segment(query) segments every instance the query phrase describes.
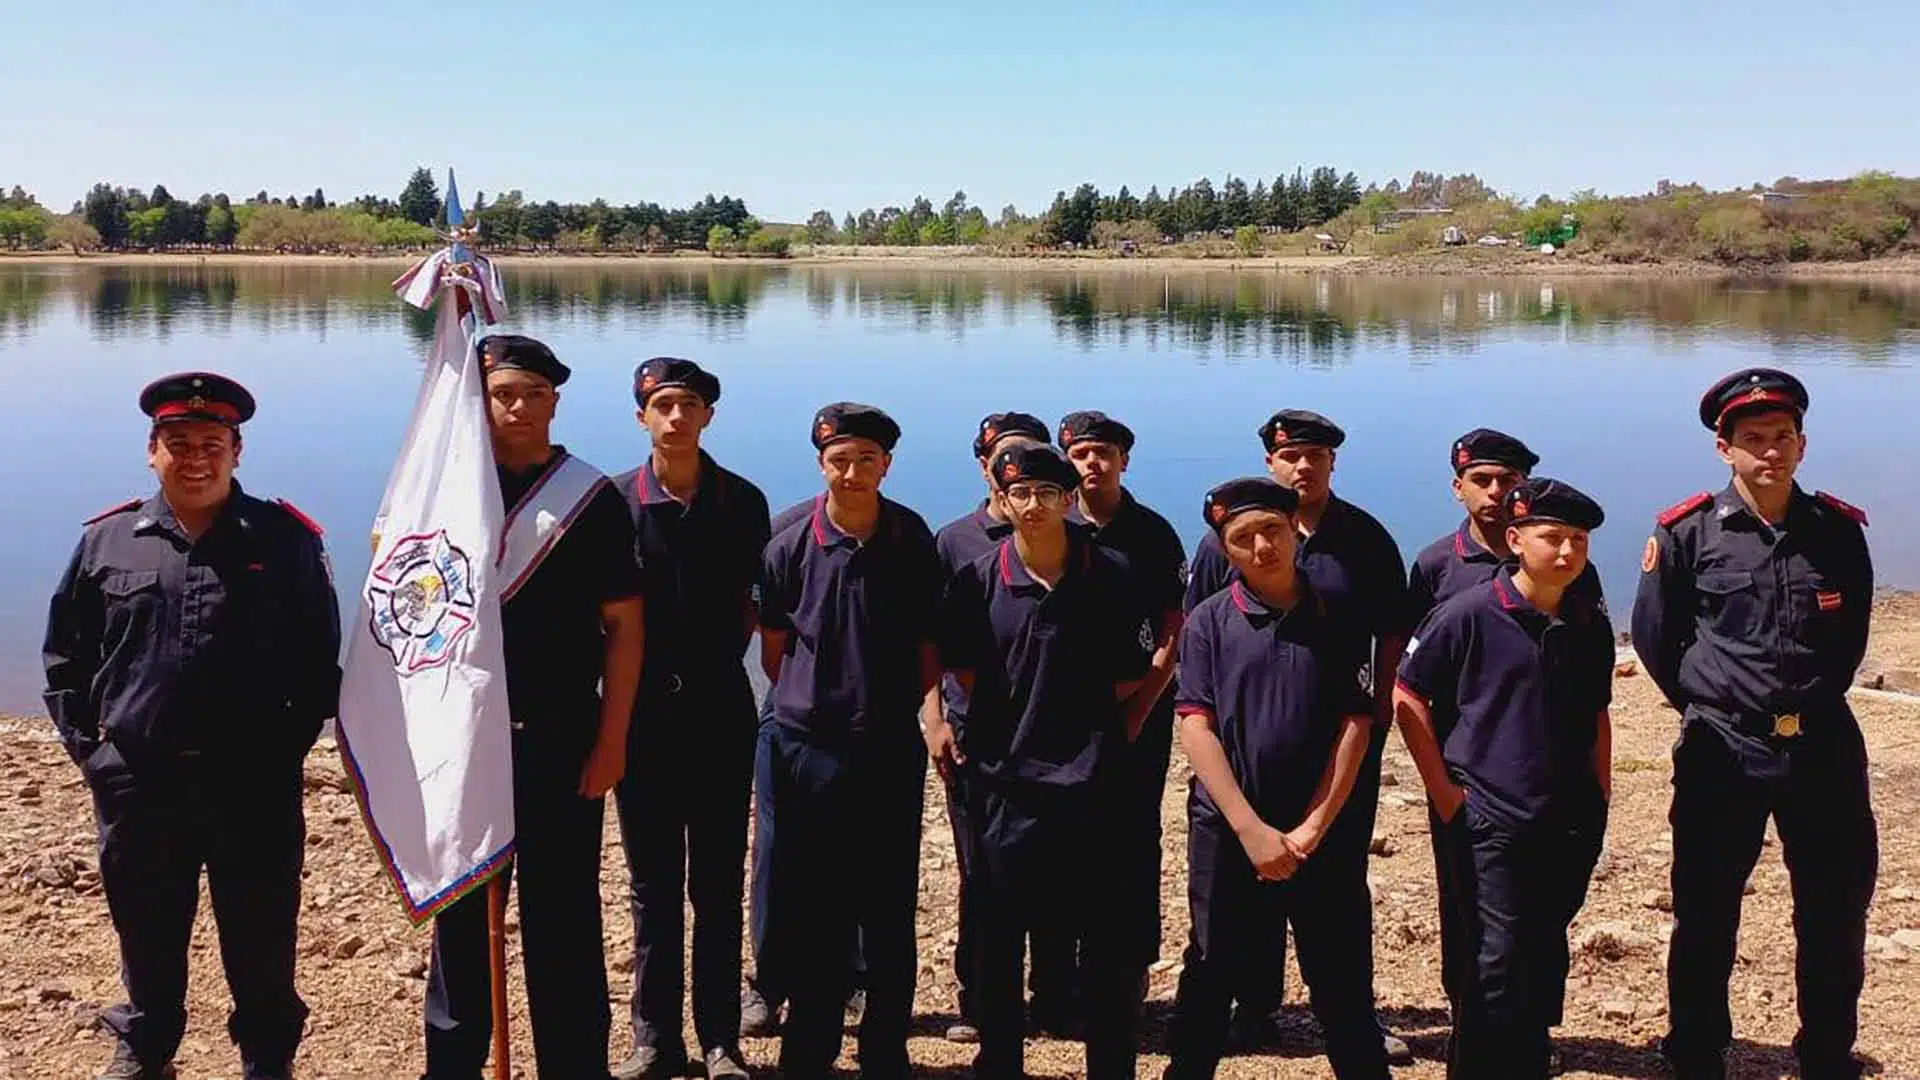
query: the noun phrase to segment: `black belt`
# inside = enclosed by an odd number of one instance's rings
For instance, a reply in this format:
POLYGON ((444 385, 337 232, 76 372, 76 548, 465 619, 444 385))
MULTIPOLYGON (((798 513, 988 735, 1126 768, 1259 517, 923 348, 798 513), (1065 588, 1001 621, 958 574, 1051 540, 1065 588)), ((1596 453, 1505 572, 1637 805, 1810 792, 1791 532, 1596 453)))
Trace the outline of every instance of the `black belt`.
POLYGON ((1786 741, 1797 740, 1816 730, 1824 730, 1830 726, 1824 722, 1828 717, 1844 715, 1844 711, 1835 709, 1809 709, 1775 712, 1731 710, 1696 704, 1695 709, 1718 719, 1746 734, 1786 741))

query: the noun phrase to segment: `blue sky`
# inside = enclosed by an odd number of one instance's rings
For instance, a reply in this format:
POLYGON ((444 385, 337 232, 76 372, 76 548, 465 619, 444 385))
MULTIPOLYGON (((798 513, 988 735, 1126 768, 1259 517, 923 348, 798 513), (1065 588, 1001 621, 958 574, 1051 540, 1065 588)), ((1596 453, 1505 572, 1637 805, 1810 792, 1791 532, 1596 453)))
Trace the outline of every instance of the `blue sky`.
POLYGON ((464 191, 523 189, 530 197, 683 203, 709 191, 737 194, 769 221, 950 195, 956 186, 992 212, 1008 201, 1029 209, 1079 181, 1144 189, 1233 173, 1253 178, 1325 162, 1380 180, 1420 169, 1474 172, 1507 193, 1644 192, 1662 177, 1719 187, 1881 168, 1920 174, 1920 109, 1914 108, 1920 4, 1909 0, 1816 3, 1366 4, 1252 2, 881 4, 840 2, 641 5, 605 0, 534 4, 96 2, 73 7, 34 0, 9 11, 7 60, 0 67, 0 185, 22 184, 62 210, 98 178, 190 196, 203 191, 396 195, 413 165, 457 166, 464 191))

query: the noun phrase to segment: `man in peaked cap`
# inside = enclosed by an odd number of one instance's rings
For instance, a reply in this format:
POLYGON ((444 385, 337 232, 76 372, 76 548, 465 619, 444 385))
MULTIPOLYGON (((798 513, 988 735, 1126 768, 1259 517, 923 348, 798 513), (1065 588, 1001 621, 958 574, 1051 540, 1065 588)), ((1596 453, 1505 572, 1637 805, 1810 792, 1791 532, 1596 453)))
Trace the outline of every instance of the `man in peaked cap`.
POLYGON ((757 724, 753 696, 742 659, 756 622, 753 594, 769 529, 768 501, 755 485, 719 465, 700 445, 720 397, 720 380, 689 359, 656 357, 637 365, 632 384, 638 420, 651 442, 645 462, 613 480, 634 516, 649 649, 631 726, 629 767, 617 790, 623 841, 629 867, 635 938, 632 1054, 613 1071, 619 1080, 681 1073, 688 1061, 682 1042, 685 932, 683 904, 692 904, 693 1022, 709 1078, 745 1078, 736 1045, 741 1021, 741 918, 749 795, 757 724))
POLYGON ((974 857, 971 886, 977 906, 974 989, 981 1045, 973 1069, 982 1080, 1007 1080, 1024 1075, 1020 980, 1024 938, 1048 929, 1081 943, 1088 1078, 1108 1080, 1135 1076, 1136 981, 1130 977, 1135 949, 1122 908, 1108 901, 1121 884, 1123 851, 1111 827, 1124 787, 1118 768, 1122 746, 1139 732, 1124 706, 1147 674, 1150 650, 1137 632, 1146 615, 1134 601, 1140 593, 1121 557, 1068 524, 1065 516, 1080 474, 1050 445, 1004 445, 993 457, 991 473, 1013 517, 1013 533, 953 576, 939 619, 940 666, 959 680, 968 701, 959 729, 940 716, 928 717, 927 744, 963 770, 974 857))
POLYGON ((866 1002, 858 1033, 860 1071, 875 1080, 904 1080, 910 1071, 906 1045, 917 973, 915 925, 920 828, 927 756, 913 718, 939 674, 933 641, 941 578, 930 532, 918 514, 880 494, 901 429, 885 412, 872 406, 841 401, 818 410, 810 427, 826 491, 780 517, 762 558, 760 616, 763 667, 771 685, 770 717, 762 727, 764 762, 756 769, 768 785, 770 838, 758 858, 769 868, 768 925, 760 959, 790 997, 780 1054, 782 1074, 797 1080, 823 1080, 838 1056, 845 1004, 853 987, 855 949, 865 965, 866 1002))
POLYGON ((1550 1075, 1549 1029, 1559 1016, 1568 965, 1566 930, 1582 904, 1602 844, 1611 789, 1611 688, 1614 652, 1612 627, 1603 609, 1571 587, 1586 568, 1589 535, 1605 518, 1595 501, 1561 481, 1534 476, 1507 494, 1507 545, 1515 556, 1489 582, 1457 593, 1428 614, 1408 642, 1394 695, 1399 726, 1430 799, 1454 929, 1449 1077, 1540 1078, 1550 1075))
POLYGON ((1806 450, 1807 389, 1793 374, 1753 367, 1728 374, 1704 393, 1698 411, 1732 477, 1724 490, 1693 495, 1660 514, 1645 550, 1632 619, 1633 643, 1655 683, 1685 718, 1674 753, 1672 890, 1675 922, 1668 967, 1670 1029, 1662 1049, 1682 1080, 1724 1077, 1732 1030, 1727 995, 1745 883, 1759 856, 1768 818, 1773 818, 1793 888, 1799 1030, 1793 1044, 1808 1080, 1859 1077, 1862 1068, 1852 1054, 1863 982, 1866 917, 1877 876, 1878 847, 1863 739, 1845 696, 1865 652, 1874 591, 1864 512, 1829 494, 1807 494, 1795 480, 1806 450))
POLYGON ((60 737, 91 789, 98 829, 101 878, 119 941, 127 1000, 102 1014, 118 1045, 103 1079, 154 1080, 175 1075, 172 1060, 184 1032, 189 947, 202 869, 206 871, 234 1006, 228 1025, 248 1080, 288 1077, 308 1011, 295 989, 295 947, 303 856, 302 761, 338 702, 340 624, 319 527, 289 504, 251 497, 233 478, 241 452, 240 426, 254 415, 255 399, 235 381, 214 373, 190 372, 157 380, 140 393, 140 408, 149 418, 148 461, 160 484, 156 494, 120 504, 91 520, 53 596, 45 638, 46 702, 60 737))
MULTIPOLYGON (((1375 701, 1376 723, 1368 756, 1350 800, 1358 812, 1342 817, 1340 834, 1331 839, 1325 859, 1341 855, 1364 864, 1378 804, 1382 759, 1390 710, 1388 672, 1393 670, 1406 635, 1405 610, 1406 571, 1397 544, 1375 517, 1332 492, 1332 476, 1347 433, 1330 419, 1312 410, 1281 409, 1258 428, 1269 477, 1298 493, 1296 559, 1335 619, 1371 651, 1367 670, 1375 701)), ((1272 954, 1265 969, 1273 973, 1270 982, 1239 988, 1240 1007, 1234 1022, 1240 1041, 1270 1041, 1277 1033, 1272 1017, 1281 999, 1285 938, 1272 942, 1272 954)), ((1234 573, 1217 536, 1204 533, 1192 560, 1185 601, 1188 610, 1229 584, 1234 573)), ((1392 1062, 1410 1063, 1413 1055, 1405 1042, 1382 1028, 1382 1038, 1392 1062)))

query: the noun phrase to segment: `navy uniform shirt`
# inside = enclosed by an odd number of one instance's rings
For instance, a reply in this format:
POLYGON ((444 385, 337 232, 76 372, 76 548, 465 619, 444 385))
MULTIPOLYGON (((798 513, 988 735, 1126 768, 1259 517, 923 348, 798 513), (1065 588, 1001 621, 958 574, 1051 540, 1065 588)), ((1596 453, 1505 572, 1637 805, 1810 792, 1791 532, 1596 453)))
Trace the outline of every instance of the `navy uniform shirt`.
POLYGON ((89 524, 52 599, 44 648, 47 682, 46 705, 69 752, 80 762, 107 738, 129 762, 196 752, 259 760, 305 753, 337 706, 340 627, 336 600, 320 537, 309 521, 288 507, 247 496, 237 484, 206 533, 190 541, 161 494, 127 504, 89 524))
POLYGON ((1122 557, 1070 528, 1066 573, 1051 591, 1030 576, 1009 538, 959 571, 949 584, 940 622, 941 663, 947 670, 973 672, 974 684, 964 721, 955 731, 971 768, 992 779, 1073 788, 1101 778, 1125 732, 1114 684, 1144 677, 1150 663, 1152 642, 1142 634, 1147 614, 1138 603, 1139 587, 1122 557))
POLYGON ((1725 713, 1770 718, 1772 714, 1802 713, 1811 735, 1824 715, 1836 713, 1864 655, 1873 593, 1873 570, 1864 531, 1864 515, 1828 495, 1807 495, 1796 486, 1783 525, 1772 526, 1758 518, 1731 486, 1716 496, 1702 494, 1661 515, 1645 559, 1632 619, 1633 643, 1655 682, 1675 707, 1702 706, 1725 713))
MULTIPOLYGON (((941 527, 934 537, 935 548, 942 575, 943 587, 965 566, 984 555, 1013 532, 1012 523, 996 519, 988 510, 988 501, 983 500, 975 510, 941 527)), ((963 724, 967 698, 957 679, 950 673, 942 676, 942 696, 947 721, 957 726, 963 724)))
MULTIPOLYGON (((1405 626, 1416 626, 1434 608, 1457 593, 1492 580, 1503 561, 1474 539, 1468 522, 1464 520, 1455 532, 1439 538, 1418 553, 1409 572, 1405 626)), ((1597 603, 1604 603, 1601 583, 1596 569, 1590 564, 1568 589, 1597 603)))
POLYGON ((700 451, 698 485, 691 504, 678 503, 658 481, 648 461, 612 481, 629 505, 635 524, 637 557, 645 598, 647 654, 643 677, 649 684, 662 685, 672 676, 698 673, 702 679, 733 681, 746 678, 742 657, 752 632, 752 596, 759 579, 761 557, 770 533, 768 501, 754 484, 717 464, 705 451, 700 451))
POLYGON ((1118 552, 1125 558, 1142 589, 1141 602, 1151 616, 1182 609, 1186 583, 1186 553, 1176 531, 1163 515, 1139 502, 1123 488, 1120 503, 1106 525, 1097 525, 1087 518, 1077 504, 1067 517, 1069 521, 1085 528, 1095 541, 1118 552))
MULTIPOLYGON (((1406 572, 1397 544, 1375 517, 1334 495, 1313 535, 1300 540, 1295 560, 1332 615, 1339 621, 1352 625, 1355 631, 1380 640, 1404 631, 1406 572)), ((1217 533, 1209 530, 1196 548, 1184 601, 1189 611, 1236 578, 1217 533)))
MULTIPOLYGON (((633 518, 623 496, 609 483, 599 485, 530 578, 502 607, 503 641, 510 711, 513 722, 550 736, 558 752, 586 754, 597 731, 601 681, 606 663, 601 605, 642 595, 643 586, 636 558, 633 518)), ((505 506, 511 507, 531 489, 545 469, 515 473, 499 467, 498 476, 505 506)), ((567 452, 556 445, 554 462, 567 452)))
POLYGON ((1550 617, 1527 600, 1514 585, 1510 568, 1501 568, 1486 586, 1462 591, 1433 610, 1413 633, 1399 668, 1400 685, 1431 704, 1443 756, 1452 779, 1466 788, 1479 813, 1514 828, 1555 816, 1583 816, 1599 809, 1601 798, 1592 763, 1599 713, 1610 704, 1614 658, 1613 633, 1602 612, 1574 595, 1565 596, 1560 616, 1550 617))
MULTIPOLYGON (((1348 636, 1339 632, 1310 586, 1302 589, 1295 605, 1284 611, 1269 607, 1238 580, 1191 611, 1181 641, 1176 711, 1204 710, 1215 717, 1215 728, 1240 788, 1262 820, 1284 831, 1304 819, 1348 715, 1372 716, 1372 703, 1359 682, 1363 656, 1348 636)), ((1194 783, 1189 803, 1197 814, 1217 820, 1221 813, 1203 784, 1194 783)))
POLYGON ((918 745, 917 710, 923 696, 921 650, 933 637, 942 581, 929 528, 915 511, 882 497, 874 533, 863 543, 837 529, 826 511, 826 496, 820 495, 805 514, 782 513, 783 523, 768 543, 762 560, 760 622, 765 628, 790 634, 778 681, 772 689, 771 720, 817 743, 832 745, 860 735, 887 745, 918 745))

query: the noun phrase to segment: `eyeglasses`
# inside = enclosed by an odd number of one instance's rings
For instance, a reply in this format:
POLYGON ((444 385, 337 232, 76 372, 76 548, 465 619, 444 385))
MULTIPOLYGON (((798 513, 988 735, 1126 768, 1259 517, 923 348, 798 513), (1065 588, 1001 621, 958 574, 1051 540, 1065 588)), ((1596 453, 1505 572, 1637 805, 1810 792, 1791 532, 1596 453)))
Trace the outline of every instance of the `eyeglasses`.
POLYGON ((1009 488, 1003 493, 1008 502, 1018 506, 1026 506, 1036 502, 1043 507, 1053 508, 1063 504, 1066 493, 1060 488, 1052 485, 1034 486, 1021 484, 1009 488))

